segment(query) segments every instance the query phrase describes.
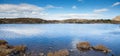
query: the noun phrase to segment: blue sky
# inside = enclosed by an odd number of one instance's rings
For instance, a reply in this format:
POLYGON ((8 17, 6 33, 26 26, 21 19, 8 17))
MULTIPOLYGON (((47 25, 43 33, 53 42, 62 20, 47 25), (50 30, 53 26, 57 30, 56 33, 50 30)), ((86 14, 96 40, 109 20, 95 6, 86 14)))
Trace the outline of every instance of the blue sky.
POLYGON ((77 19, 75 18, 82 19, 103 19, 101 18, 107 19, 109 18, 110 19, 115 17, 116 16, 120 15, 120 0, 0 0, 0 17, 2 18, 6 17, 10 18, 19 17, 34 17, 46 19, 61 19, 59 20, 64 19, 74 18, 77 19))

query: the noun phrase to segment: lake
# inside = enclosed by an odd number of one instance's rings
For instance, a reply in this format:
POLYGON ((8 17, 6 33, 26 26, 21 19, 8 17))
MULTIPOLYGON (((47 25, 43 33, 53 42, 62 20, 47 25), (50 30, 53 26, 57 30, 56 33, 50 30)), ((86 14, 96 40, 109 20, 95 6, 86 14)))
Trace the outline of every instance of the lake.
MULTIPOLYGON (((0 39, 8 40, 9 44, 14 45, 20 45, 22 44, 27 46, 29 51, 33 51, 37 53, 38 52, 43 52, 45 53, 49 51, 53 51, 63 49, 68 49, 68 50, 72 49, 76 49, 76 45, 78 42, 87 41, 91 43, 91 45, 95 46, 95 45, 99 44, 103 44, 104 45, 113 51, 111 52, 117 56, 120 55, 120 24, 0 24, 0 39)), ((88 51, 90 52, 87 52, 89 55, 82 54, 85 56, 103 56, 105 55, 100 52, 88 51), (92 53, 94 54, 91 54, 92 53)), ((79 56, 74 54, 76 53, 73 54, 75 55, 71 54, 71 55, 76 56, 79 56)), ((77 53, 78 53, 78 51, 74 51, 77 53)))

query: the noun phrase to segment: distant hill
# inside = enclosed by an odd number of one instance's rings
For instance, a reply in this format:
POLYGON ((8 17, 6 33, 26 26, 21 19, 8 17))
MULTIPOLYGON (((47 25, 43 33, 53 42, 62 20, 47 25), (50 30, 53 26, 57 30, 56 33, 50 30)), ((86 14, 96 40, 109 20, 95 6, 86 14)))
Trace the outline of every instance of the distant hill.
POLYGON ((120 23, 120 16, 118 16, 112 20, 108 19, 91 19, 93 20, 85 19, 73 19, 59 20, 46 20, 39 18, 0 18, 0 24, 42 24, 55 23, 79 23, 77 24, 81 23, 79 24, 89 23, 87 24, 94 23, 110 23, 114 24, 112 23, 116 24, 120 23))
POLYGON ((68 20, 63 20, 64 23, 111 23, 113 22, 109 19, 90 19, 92 20, 86 19, 66 19, 68 20))
POLYGON ((117 17, 113 18, 113 20, 118 21, 120 21, 120 16, 115 16, 117 17))
POLYGON ((27 23, 43 23, 48 21, 42 19, 36 18, 2 18, 1 20, 0 18, 0 23, 4 23, 2 24, 7 23, 9 24, 10 23, 20 23, 18 24, 27 23))

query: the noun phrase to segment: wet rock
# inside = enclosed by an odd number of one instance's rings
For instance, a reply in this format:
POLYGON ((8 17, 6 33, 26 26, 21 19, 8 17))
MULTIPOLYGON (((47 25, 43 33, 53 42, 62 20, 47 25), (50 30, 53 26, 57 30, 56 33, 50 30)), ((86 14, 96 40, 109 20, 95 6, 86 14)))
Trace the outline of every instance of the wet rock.
POLYGON ((60 50, 58 51, 61 56, 68 56, 69 55, 69 51, 66 49, 62 50, 60 50))
POLYGON ((91 46, 89 42, 81 42, 76 45, 77 49, 82 51, 89 50, 90 50, 91 46))
POLYGON ((5 56, 8 55, 12 54, 13 50, 14 49, 0 49, 0 56, 5 55, 5 56))
POLYGON ((0 48, 3 49, 7 49, 8 47, 8 45, 0 45, 0 48))
POLYGON ((8 42, 4 40, 0 40, 0 45, 4 45, 8 44, 8 42))
POLYGON ((8 42, 4 40, 0 40, 0 56, 5 56, 10 54, 10 52, 11 54, 13 50, 12 49, 8 49, 8 42))
POLYGON ((18 45, 20 46, 14 46, 14 48, 12 49, 14 49, 16 53, 23 53, 21 54, 25 53, 25 52, 27 48, 27 47, 23 45, 18 45))
POLYGON ((7 56, 7 54, 0 52, 0 56, 7 56))
POLYGON ((23 45, 15 46, 10 46, 7 41, 3 40, 0 40, 0 56, 17 56, 15 55, 20 56, 24 56, 25 54, 26 48, 27 47, 23 45))
POLYGON ((65 49, 63 50, 61 50, 53 52, 50 52, 46 55, 49 56, 68 56, 69 55, 69 51, 65 49))
POLYGON ((47 56, 54 56, 54 53, 52 52, 48 52, 47 56))
POLYGON ((44 53, 39 53, 39 56, 44 56, 44 53))
POLYGON ((110 50, 106 47, 103 45, 96 45, 98 46, 94 46, 93 49, 97 51, 101 51, 105 53, 108 53, 112 51, 110 50))

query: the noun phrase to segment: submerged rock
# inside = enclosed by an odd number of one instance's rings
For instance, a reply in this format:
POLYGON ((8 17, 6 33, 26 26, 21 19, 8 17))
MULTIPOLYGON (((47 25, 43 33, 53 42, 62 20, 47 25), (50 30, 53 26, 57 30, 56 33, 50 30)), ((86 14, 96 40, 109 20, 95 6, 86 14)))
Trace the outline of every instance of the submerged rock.
POLYGON ((47 56, 54 56, 54 53, 52 52, 48 52, 47 56))
POLYGON ((108 53, 112 51, 110 50, 106 47, 103 45, 96 45, 98 46, 94 46, 93 49, 97 51, 101 51, 105 53, 108 53))
POLYGON ((89 42, 81 42, 76 45, 77 49, 82 50, 80 51, 90 50, 91 46, 89 42))
POLYGON ((39 56, 44 56, 44 53, 39 53, 39 56))
POLYGON ((58 51, 61 56, 65 56, 69 55, 69 51, 66 49, 62 50, 60 50, 58 51))
MULTIPOLYGON (((69 52, 67 49, 65 49, 52 52, 48 52, 47 54, 45 53, 38 53, 32 52, 34 53, 30 52, 31 53, 26 53, 27 47, 23 45, 13 46, 8 45, 8 42, 4 40, 0 40, 0 56, 70 56, 68 55, 72 56, 70 54, 74 52, 73 48, 72 50, 71 48, 69 52)), ((95 46, 92 47, 89 42, 78 42, 80 43, 76 44, 77 49, 81 50, 79 51, 84 51, 93 50, 94 51, 95 49, 95 53, 97 51, 101 51, 105 53, 109 53, 110 51, 108 48, 103 45, 99 45, 95 46)), ((75 56, 81 56, 79 55, 81 54, 77 55, 75 56)), ((86 53, 85 51, 84 53, 86 53)))
POLYGON ((63 50, 61 50, 53 52, 50 52, 46 55, 49 56, 68 56, 69 55, 69 51, 65 49, 63 50))
POLYGON ((20 46, 14 46, 14 48, 13 49, 18 52, 23 52, 24 53, 26 51, 27 47, 23 45, 18 45, 20 46))

